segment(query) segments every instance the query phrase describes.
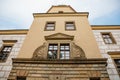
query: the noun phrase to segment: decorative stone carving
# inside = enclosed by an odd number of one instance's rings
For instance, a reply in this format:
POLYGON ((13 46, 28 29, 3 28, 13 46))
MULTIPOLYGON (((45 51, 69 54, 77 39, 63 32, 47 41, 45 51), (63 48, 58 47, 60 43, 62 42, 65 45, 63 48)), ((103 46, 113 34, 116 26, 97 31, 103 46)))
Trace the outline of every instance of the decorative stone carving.
POLYGON ((74 36, 69 35, 61 33, 57 33, 47 36, 45 36, 45 40, 73 40, 74 38, 74 36))
POLYGON ((75 58, 85 59, 86 57, 84 52, 83 49, 74 43, 73 42, 71 47, 72 49, 72 57, 75 58))
POLYGON ((17 76, 21 77, 22 76, 27 76, 28 75, 28 71, 24 70, 17 70, 16 74, 17 72, 17 76))
POLYGON ((44 44, 39 47, 34 51, 33 58, 32 59, 36 60, 43 59, 47 52, 47 46, 45 42, 44 44))

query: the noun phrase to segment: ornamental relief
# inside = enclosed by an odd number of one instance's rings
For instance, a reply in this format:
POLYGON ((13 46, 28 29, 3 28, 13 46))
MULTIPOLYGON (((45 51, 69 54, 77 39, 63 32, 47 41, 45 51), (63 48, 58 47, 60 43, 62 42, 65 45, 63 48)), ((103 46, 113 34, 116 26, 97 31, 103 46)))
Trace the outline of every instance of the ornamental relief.
POLYGON ((74 58, 85 59, 86 57, 84 52, 82 48, 77 45, 73 42, 71 44, 71 52, 72 56, 70 57, 74 58))
MULTIPOLYGON (((35 60, 47 59, 47 45, 48 47, 47 43, 45 43, 39 47, 34 51, 32 59, 35 60)), ((71 51, 70 56, 71 54, 71 59, 75 59, 76 58, 81 59, 85 59, 85 57, 86 59, 85 54, 82 48, 81 48, 73 42, 71 44, 71 50, 70 48, 71 51)))
POLYGON ((34 51, 32 59, 37 60, 46 58, 44 56, 48 55, 47 54, 47 43, 42 43, 44 44, 39 47, 34 51))

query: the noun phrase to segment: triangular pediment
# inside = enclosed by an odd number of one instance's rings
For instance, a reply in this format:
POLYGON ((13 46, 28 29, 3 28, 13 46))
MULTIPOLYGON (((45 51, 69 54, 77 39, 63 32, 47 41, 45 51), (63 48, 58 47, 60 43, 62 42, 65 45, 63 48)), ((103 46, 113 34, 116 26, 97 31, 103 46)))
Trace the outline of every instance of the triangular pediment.
POLYGON ((69 35, 61 33, 58 33, 54 34, 46 36, 45 37, 46 40, 73 40, 74 38, 74 36, 69 35))

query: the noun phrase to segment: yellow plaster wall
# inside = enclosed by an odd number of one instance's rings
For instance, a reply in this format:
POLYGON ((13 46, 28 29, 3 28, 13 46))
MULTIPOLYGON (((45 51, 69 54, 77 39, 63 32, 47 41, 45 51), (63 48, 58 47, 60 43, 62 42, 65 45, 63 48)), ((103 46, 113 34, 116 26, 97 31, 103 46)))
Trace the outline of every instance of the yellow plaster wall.
POLYGON ((55 6, 51 7, 48 11, 48 13, 58 13, 59 11, 68 12, 74 12, 76 11, 69 6, 63 6, 65 5, 61 6, 55 6))
POLYGON ((36 17, 33 22, 25 40, 21 49, 20 53, 18 57, 21 58, 31 58, 35 49, 41 45, 45 42, 44 36, 46 36, 57 33, 62 33, 70 35, 75 36, 74 38, 74 42, 78 45, 84 50, 87 57, 88 58, 94 58, 101 57, 100 53, 99 55, 99 50, 93 34, 90 26, 86 16, 68 17, 62 17, 58 16, 60 17, 36 17), (75 21, 76 29, 75 31, 65 31, 65 21, 75 21), (55 31, 44 31, 45 25, 47 21, 56 21, 55 31))
MULTIPOLYGON (((88 19, 86 15, 72 16, 64 15, 64 13, 61 17, 60 15, 58 16, 47 16, 43 17, 37 16, 35 18, 27 35, 22 47, 18 56, 18 58, 31 58, 35 49, 42 45, 45 41, 46 43, 44 36, 46 36, 57 33, 61 33, 69 35, 74 36, 74 38, 73 42, 79 46, 83 49, 87 58, 101 58, 101 56, 98 48, 97 43, 95 40, 91 27, 89 24, 88 19), (65 22, 68 21, 73 21, 75 22, 76 30, 74 31, 65 31, 65 22), (56 23, 55 27, 55 31, 44 31, 45 27, 45 25, 47 21, 55 21, 56 23)), ((54 12, 59 11, 59 7, 57 8, 58 7, 54 7, 52 8, 47 12, 54 12)), ((64 7, 60 8, 64 11, 66 11, 66 9, 68 9, 67 12, 68 12, 74 11, 73 12, 75 11, 71 9, 73 8, 65 8, 67 7, 63 8, 64 7)), ((43 14, 38 14, 41 15, 43 14)), ((45 14, 48 15, 50 14, 45 14)))

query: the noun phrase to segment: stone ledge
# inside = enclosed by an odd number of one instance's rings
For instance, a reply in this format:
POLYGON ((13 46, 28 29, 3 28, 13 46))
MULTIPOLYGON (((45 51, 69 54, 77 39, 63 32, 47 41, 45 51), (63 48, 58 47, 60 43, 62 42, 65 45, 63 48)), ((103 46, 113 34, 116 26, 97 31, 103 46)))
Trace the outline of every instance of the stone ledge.
POLYGON ((26 63, 35 64, 106 64, 107 66, 107 59, 106 58, 92 59, 75 59, 61 60, 58 59, 54 60, 43 59, 39 60, 35 60, 23 58, 14 58, 13 61, 13 63, 24 63, 28 64, 26 63))

